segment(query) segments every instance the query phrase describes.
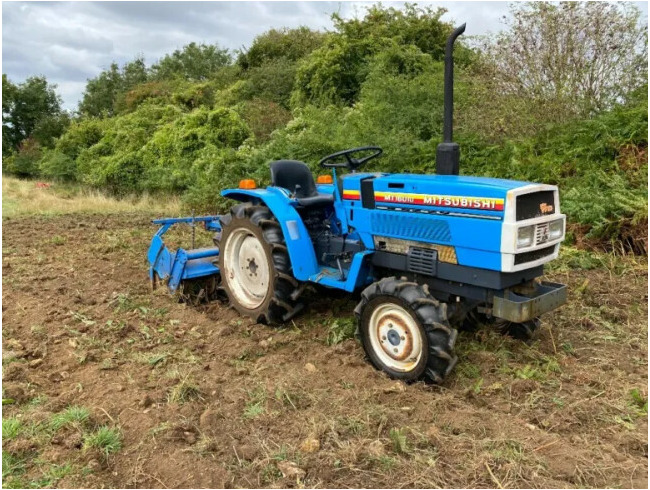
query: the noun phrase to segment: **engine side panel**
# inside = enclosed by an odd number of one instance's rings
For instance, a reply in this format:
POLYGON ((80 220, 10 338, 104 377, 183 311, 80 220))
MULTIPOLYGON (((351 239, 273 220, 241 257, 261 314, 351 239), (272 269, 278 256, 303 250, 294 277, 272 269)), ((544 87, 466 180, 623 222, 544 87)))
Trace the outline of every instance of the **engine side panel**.
MULTIPOLYGON (((559 204, 555 187, 508 180, 447 175, 369 174, 352 174, 342 177, 342 198, 348 222, 359 234, 366 247, 381 249, 377 242, 383 238, 414 241, 424 244, 453 248, 456 264, 490 270, 511 272, 535 267, 556 257, 561 239, 548 241, 542 250, 537 251, 542 245, 532 247, 526 255, 513 248, 519 226, 515 216, 516 202, 521 201, 521 193, 536 191, 549 202, 534 203, 543 210, 532 219, 536 222, 565 217, 559 214, 559 204)), ((445 261, 444 255, 440 254, 439 260, 445 261)))

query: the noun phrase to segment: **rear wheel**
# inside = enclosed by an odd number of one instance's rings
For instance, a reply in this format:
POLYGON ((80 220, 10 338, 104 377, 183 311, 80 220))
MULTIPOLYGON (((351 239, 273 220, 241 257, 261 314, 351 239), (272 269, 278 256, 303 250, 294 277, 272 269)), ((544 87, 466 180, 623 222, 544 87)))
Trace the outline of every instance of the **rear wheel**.
POLYGON ((402 279, 391 277, 374 283, 363 291, 362 298, 355 311, 359 321, 359 332, 365 351, 373 365, 393 378, 408 381, 413 381, 422 378, 438 383, 452 370, 457 361, 457 357, 453 352, 457 331, 450 326, 447 320, 446 305, 440 303, 429 294, 425 286, 402 279))
POLYGON ((299 310, 296 300, 298 283, 293 276, 289 257, 280 225, 267 207, 243 203, 233 207, 228 215, 221 218, 222 232, 215 236, 215 242, 220 248, 219 262, 223 287, 233 307, 242 314, 264 323, 277 323, 288 320, 299 310))

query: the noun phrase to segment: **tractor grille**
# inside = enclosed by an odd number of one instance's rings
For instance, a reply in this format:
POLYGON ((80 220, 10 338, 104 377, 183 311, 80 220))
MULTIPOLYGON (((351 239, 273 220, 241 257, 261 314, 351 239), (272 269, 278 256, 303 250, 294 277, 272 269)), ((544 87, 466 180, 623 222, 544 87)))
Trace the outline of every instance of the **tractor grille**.
POLYGON ((407 257, 407 270, 411 272, 434 276, 436 273, 437 250, 415 247, 410 247, 407 257))
POLYGON ((429 241, 441 243, 451 242, 451 235, 448 224, 444 220, 436 219, 430 216, 419 216, 406 213, 399 213, 398 215, 386 212, 387 213, 371 213, 371 227, 373 234, 394 237, 403 237, 415 241, 429 241))
POLYGON ((536 225, 535 232, 535 245, 540 245, 548 241, 550 237, 550 226, 548 222, 546 223, 540 223, 536 225))
POLYGON ((514 264, 517 265, 534 261, 553 254, 555 249, 555 245, 551 246, 540 249, 515 255, 514 264))
POLYGON ((517 196, 516 201, 516 220, 519 221, 547 215, 555 213, 555 208, 554 191, 551 190, 547 191, 541 191, 517 196))

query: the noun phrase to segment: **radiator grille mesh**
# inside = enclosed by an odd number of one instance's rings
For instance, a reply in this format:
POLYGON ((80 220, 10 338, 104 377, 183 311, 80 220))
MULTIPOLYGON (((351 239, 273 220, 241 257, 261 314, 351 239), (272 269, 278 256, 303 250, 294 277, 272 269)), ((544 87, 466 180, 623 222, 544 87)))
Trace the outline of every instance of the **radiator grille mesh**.
POLYGON ((373 213, 371 216, 371 227, 373 234, 380 235, 398 237, 404 237, 414 241, 423 240, 428 240, 438 242, 451 242, 451 236, 448 224, 442 220, 429 217, 413 216, 406 213, 402 213, 398 216, 387 213, 373 213))

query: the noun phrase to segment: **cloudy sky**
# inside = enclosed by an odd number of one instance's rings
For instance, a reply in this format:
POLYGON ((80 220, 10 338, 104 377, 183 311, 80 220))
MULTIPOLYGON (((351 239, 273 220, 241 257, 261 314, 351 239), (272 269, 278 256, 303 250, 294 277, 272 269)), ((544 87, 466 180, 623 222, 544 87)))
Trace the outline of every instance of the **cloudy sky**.
MULTIPOLYGON (((32 75, 45 75, 50 82, 55 83, 67 109, 75 109, 88 79, 94 77, 114 61, 122 64, 141 54, 149 65, 164 55, 192 41, 217 44, 234 50, 249 45, 255 36, 271 28, 305 26, 320 29, 331 29, 330 13, 337 12, 346 17, 363 16, 364 8, 374 2, 123 2, 4 2, 2 6, 2 70, 15 84, 32 75)), ((508 2, 422 2, 418 5, 443 6, 449 10, 444 19, 458 23, 467 22, 467 36, 498 31, 501 26, 501 18, 508 13, 508 2)), ((647 19, 648 5, 641 1, 638 5, 647 19)), ((383 5, 400 7, 405 3, 384 1, 383 5)))

